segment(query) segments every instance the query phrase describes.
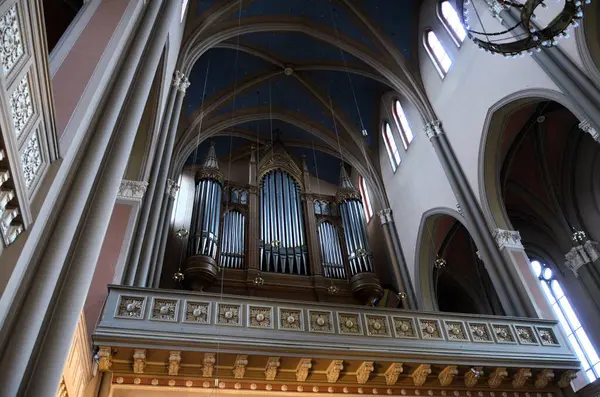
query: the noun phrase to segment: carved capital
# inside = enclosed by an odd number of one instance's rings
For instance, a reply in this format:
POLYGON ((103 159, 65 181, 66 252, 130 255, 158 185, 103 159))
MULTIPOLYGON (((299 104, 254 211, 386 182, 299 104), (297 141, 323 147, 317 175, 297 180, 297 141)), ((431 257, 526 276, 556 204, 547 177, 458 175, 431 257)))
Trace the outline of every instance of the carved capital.
POLYGON ((598 249, 598 242, 589 240, 587 240, 583 245, 579 245, 572 248, 565 256, 565 265, 578 277, 578 270, 585 265, 594 262, 600 258, 600 252, 598 249))
POLYGON ((490 375, 489 379, 488 380, 488 385, 492 388, 497 388, 508 375, 508 373, 504 367, 499 367, 494 370, 490 375))
POLYGON ((133 358, 133 372, 137 374, 143 374, 146 364, 146 349, 134 349, 133 358))
POLYGON ((359 367, 356 372, 357 383, 360 384, 365 384, 368 380, 371 373, 373 372, 374 368, 374 363, 372 362, 368 362, 364 361, 359 367))
POLYGON ((296 380, 299 382, 303 382, 307 379, 309 372, 312 367, 312 360, 309 358, 304 358, 299 360, 299 362, 296 368, 296 380))
POLYGON ((175 181, 171 179, 167 179, 166 192, 171 198, 175 199, 178 191, 179 187, 175 181))
POLYGON ((170 351, 169 355, 168 374, 171 376, 177 376, 179 371, 180 364, 181 358, 181 352, 179 351, 170 351))
POLYGON ((181 71, 177 70, 174 73, 173 77, 172 86, 178 88, 181 82, 185 77, 185 76, 181 71))
POLYGON ((333 360, 330 364, 326 371, 326 376, 329 383, 336 383, 339 378, 340 373, 343 369, 344 368, 343 364, 343 360, 333 360))
POLYGON ((392 363, 385 373, 386 385, 391 386, 396 384, 399 376, 403 371, 403 364, 401 363, 392 363))
POLYGON ((521 237, 518 231, 505 230, 496 228, 492 234, 500 250, 506 247, 509 248, 523 249, 524 248, 521 242, 521 237))
POLYGON ((560 378, 557 384, 560 388, 565 388, 569 386, 572 380, 573 381, 577 376, 577 372, 573 370, 569 370, 562 373, 560 378))
POLYGON ((387 208, 380 211, 379 212, 380 221, 382 225, 389 224, 387 223, 393 222, 393 219, 392 212, 391 208, 387 208))
POLYGON ((441 386, 445 387, 451 385, 452 382, 454 378, 458 373, 458 371, 457 366, 453 365, 448 365, 439 373, 438 378, 439 381, 441 386))
POLYGON ((552 369, 543 369, 536 377, 536 379, 534 384, 536 388, 540 389, 546 387, 549 382, 555 377, 555 375, 552 369))
POLYGON ((483 367, 472 367, 464 376, 464 382, 467 387, 474 387, 477 383, 480 378, 484 375, 483 367))
POLYGON ((524 386, 527 381, 532 375, 532 373, 530 369, 526 368, 520 368, 515 374, 513 377, 512 385, 516 388, 520 388, 524 386))
POLYGON ((580 122, 578 126, 582 131, 587 133, 590 134, 595 141, 600 142, 600 135, 598 132, 591 124, 588 120, 584 120, 580 122))
POLYGON ((265 368, 265 379, 269 381, 271 381, 275 380, 280 364, 280 358, 278 357, 269 357, 268 361, 265 368))
POLYGON ((179 84, 177 88, 177 90, 185 94, 186 90, 188 89, 191 84, 187 78, 187 77, 184 76, 179 84))
POLYGON ((101 346, 97 354, 98 356, 98 371, 103 372, 109 371, 112 365, 112 352, 111 347, 101 346))
POLYGON ((413 380, 413 384, 416 386, 422 386, 425 382, 427 378, 428 375, 432 372, 431 368, 429 364, 421 364, 415 369, 411 375, 411 376, 413 380))
POLYGON ((215 361, 216 363, 215 353, 206 353, 204 354, 203 365, 203 377, 212 377, 213 375, 215 361))
POLYGON ((243 379, 245 374, 247 363, 248 365, 248 356, 246 355, 238 355, 236 358, 234 365, 233 372, 235 380, 236 379, 243 379))
POLYGON ((141 202, 145 194, 148 184, 147 182, 143 181, 122 180, 119 189, 117 198, 123 200, 141 202))
POLYGON ((502 18, 500 17, 500 13, 506 9, 506 8, 502 3, 497 0, 485 0, 486 4, 487 4, 489 9, 492 14, 498 21, 502 22, 502 18))
POLYGON ((430 140, 442 134, 443 134, 442 125, 440 120, 433 120, 425 125, 424 131, 426 136, 430 140))

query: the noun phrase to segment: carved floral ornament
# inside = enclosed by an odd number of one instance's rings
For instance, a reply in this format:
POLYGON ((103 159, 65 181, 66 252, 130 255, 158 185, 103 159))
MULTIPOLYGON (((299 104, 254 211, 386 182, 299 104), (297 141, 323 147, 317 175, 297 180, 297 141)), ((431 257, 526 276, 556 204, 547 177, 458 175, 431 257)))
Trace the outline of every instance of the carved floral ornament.
POLYGON ((148 183, 144 181, 122 180, 119 189, 117 198, 123 200, 138 202, 140 202, 143 198, 147 189, 148 183))
POLYGON ((2 39, 0 42, 0 61, 2 65, 4 76, 10 73, 14 67, 24 54, 24 47, 21 32, 17 4, 13 4, 0 18, 0 36, 2 39))
POLYGON ((521 242, 521 237, 518 231, 505 230, 496 228, 492 234, 498 246, 501 250, 506 247, 507 248, 524 249, 524 248, 521 242))

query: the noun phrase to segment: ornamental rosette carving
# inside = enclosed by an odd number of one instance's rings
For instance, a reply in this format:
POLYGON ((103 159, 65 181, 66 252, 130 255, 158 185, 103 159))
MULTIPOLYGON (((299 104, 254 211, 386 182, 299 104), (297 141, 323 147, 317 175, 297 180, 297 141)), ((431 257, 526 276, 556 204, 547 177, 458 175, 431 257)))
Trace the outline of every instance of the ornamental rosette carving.
POLYGON ((256 328, 272 328, 273 324, 272 323, 272 311, 273 311, 271 307, 255 306, 250 306, 249 326, 256 328))
POLYGON ((27 73, 18 84, 12 93, 10 99, 10 105, 15 133, 18 139, 26 125, 34 113, 27 73))
POLYGON ((240 325, 240 305, 234 305, 220 304, 218 307, 218 316, 217 320, 218 324, 231 325, 240 325))
POLYGON ((339 329, 341 334, 362 334, 362 329, 361 331, 359 316, 353 313, 338 313, 338 321, 339 329))
POLYGON ((299 382, 303 382, 307 379, 309 372, 312 367, 312 360, 309 358, 304 358, 299 361, 299 362, 296 368, 296 380, 299 382))
POLYGON ((19 17, 16 3, 7 10, 7 11, 0 19, 0 36, 2 39, 0 42, 0 60, 2 63, 3 72, 6 77, 24 54, 24 48, 19 21, 19 17))
POLYGON ((35 180, 42 166, 42 155, 37 134, 33 132, 20 156, 21 158, 21 164, 26 187, 30 188, 32 184, 35 180))

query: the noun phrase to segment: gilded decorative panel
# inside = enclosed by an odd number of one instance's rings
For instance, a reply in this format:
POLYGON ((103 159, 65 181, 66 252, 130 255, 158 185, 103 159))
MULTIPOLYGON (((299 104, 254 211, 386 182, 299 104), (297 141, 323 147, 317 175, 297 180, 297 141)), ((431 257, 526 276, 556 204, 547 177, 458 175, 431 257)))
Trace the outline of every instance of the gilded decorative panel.
POLYGON ((176 322, 178 316, 179 300, 169 299, 153 298, 152 303, 152 309, 150 313, 150 320, 165 321, 176 322))
POLYGON ((237 326, 242 326, 241 315, 241 304, 235 304, 223 303, 217 302, 216 319, 216 324, 222 325, 237 326))
POLYGON ((444 325, 446 333, 447 339, 451 341, 468 341, 469 339, 466 331, 464 321, 452 321, 444 320, 444 325))
POLYGON ((368 336, 376 336, 389 337, 391 336, 387 316, 377 315, 373 315, 365 314, 365 320, 367 331, 368 336))
POLYGON ((210 324, 210 312, 211 306, 210 302, 198 301, 186 301, 184 311, 184 322, 202 324, 210 324))
POLYGON ((538 344, 538 342, 534 332, 533 328, 529 326, 515 326, 516 332, 518 339, 519 343, 524 344, 538 344))
POLYGON ((3 70, 5 76, 9 74, 24 54, 24 47, 20 27, 17 5, 15 4, 9 8, 5 14, 0 17, 0 39, 0 58, 3 70))
POLYGON ((516 343, 515 336, 514 338, 513 332, 508 324, 492 324, 493 334, 496 339, 497 343, 516 343))
POLYGON ((30 120, 34 112, 28 78, 28 75, 25 75, 13 91, 10 98, 10 105, 15 133, 18 139, 21 134, 28 121, 30 120))
POLYGON ((28 189, 30 188, 37 177, 42 165, 42 155, 37 134, 35 130, 25 144, 20 156, 21 158, 21 163, 25 184, 28 189))
POLYGON ((560 346, 560 345, 553 330, 550 328, 541 327, 537 327, 538 335, 542 345, 551 346, 560 346))
POLYGON ((271 329, 274 327, 273 314, 273 308, 269 306, 248 305, 248 318, 247 322, 249 327, 258 328, 264 328, 271 329))
POLYGON ((121 295, 119 298, 119 304, 115 313, 115 317, 131 319, 143 319, 145 307, 146 298, 139 296, 131 296, 121 295))
POLYGON ((432 319, 428 319, 420 318, 418 319, 419 327, 423 339, 440 340, 444 340, 441 330, 440 325, 438 320, 432 319))
POLYGON ((359 314, 355 313, 342 312, 338 312, 337 315, 339 332, 342 334, 357 335, 363 335, 363 331, 361 326, 359 314))
POLYGON ((285 308, 281 307, 279 310, 279 329, 284 330, 300 331, 304 331, 303 309, 285 308))
POLYGON ((333 333, 334 329, 331 311, 322 311, 308 310, 309 318, 309 331, 314 332, 333 333))
POLYGON ((472 340, 475 342, 492 343, 494 342, 491 336, 490 329, 486 323, 474 322, 469 322, 468 325, 472 340))
POLYGON ((392 319, 394 331, 397 338, 418 338, 418 337, 414 321, 411 317, 397 317, 393 316, 392 319))

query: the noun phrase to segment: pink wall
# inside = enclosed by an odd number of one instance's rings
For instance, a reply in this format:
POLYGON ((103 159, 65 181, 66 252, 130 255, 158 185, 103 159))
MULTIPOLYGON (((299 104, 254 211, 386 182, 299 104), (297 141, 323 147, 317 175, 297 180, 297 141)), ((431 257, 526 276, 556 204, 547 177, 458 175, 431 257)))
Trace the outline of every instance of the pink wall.
POLYGON ((90 79, 125 11, 129 2, 125 0, 103 0, 55 74, 52 80, 56 119, 57 134, 61 137, 90 79))
POLYGON ((100 255, 88 294, 84 308, 89 336, 93 332, 107 295, 107 285, 112 283, 125 236, 132 211, 132 206, 124 204, 115 204, 107 232, 102 245, 100 255))

